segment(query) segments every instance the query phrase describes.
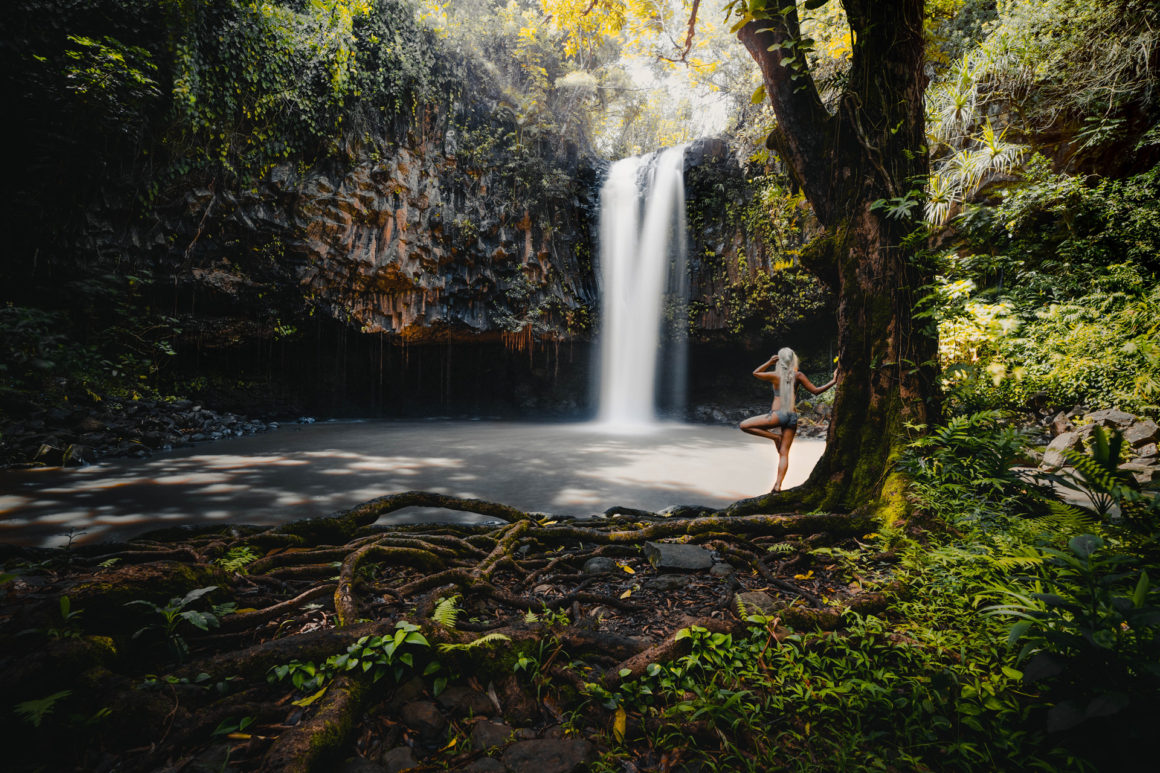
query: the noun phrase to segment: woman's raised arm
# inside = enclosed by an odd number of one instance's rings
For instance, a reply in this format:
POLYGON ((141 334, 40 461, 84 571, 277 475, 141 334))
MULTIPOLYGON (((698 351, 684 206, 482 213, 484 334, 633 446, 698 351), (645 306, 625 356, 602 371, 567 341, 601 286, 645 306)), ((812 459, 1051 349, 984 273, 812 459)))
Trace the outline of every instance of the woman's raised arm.
POLYGON ((774 373, 767 370, 777 363, 778 359, 778 355, 775 354, 768 360, 764 363, 760 365, 753 371, 753 375, 759 379, 769 381, 775 377, 774 373))
POLYGON ((796 378, 808 392, 815 395, 819 394, 831 388, 836 384, 837 378, 837 369, 835 369, 832 379, 822 386, 816 386, 799 370, 796 378))

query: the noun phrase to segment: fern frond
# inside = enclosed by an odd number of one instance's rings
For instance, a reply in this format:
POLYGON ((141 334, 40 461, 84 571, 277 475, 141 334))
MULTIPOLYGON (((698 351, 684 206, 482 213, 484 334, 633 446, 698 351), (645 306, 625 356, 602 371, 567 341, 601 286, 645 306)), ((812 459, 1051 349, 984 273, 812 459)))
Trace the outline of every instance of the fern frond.
POLYGON ((501 633, 493 632, 484 635, 470 642, 458 644, 446 643, 440 644, 439 648, 441 652, 462 651, 466 651, 474 649, 481 646, 487 646, 495 644, 502 641, 510 641, 511 638, 501 633))
POLYGON ((1054 500, 1047 500, 1048 513, 1033 519, 1035 524, 1055 533, 1068 534, 1091 532, 1098 527, 1099 520, 1092 511, 1070 504, 1054 500))
POLYGON ((454 630, 457 624, 457 620, 461 610, 458 605, 460 595, 453 595, 453 596, 441 599, 436 606, 433 613, 432 618, 436 623, 445 628, 450 630, 454 630))
POLYGON ((1041 565, 1045 562, 1042 555, 1024 554, 1022 555, 1013 555, 1003 556, 995 559, 994 563, 997 567, 1005 570, 1009 570, 1019 568, 1024 568, 1041 565))
POLYGON ((792 553, 795 549, 793 544, 786 542, 780 542, 768 546, 767 551, 772 553, 783 554, 792 553))

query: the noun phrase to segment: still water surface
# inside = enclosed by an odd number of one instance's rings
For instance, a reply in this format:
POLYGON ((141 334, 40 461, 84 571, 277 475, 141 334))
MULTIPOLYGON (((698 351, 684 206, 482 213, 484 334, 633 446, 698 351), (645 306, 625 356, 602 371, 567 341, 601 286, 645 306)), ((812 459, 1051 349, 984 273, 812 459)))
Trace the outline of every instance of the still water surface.
MULTIPOLYGON (((675 504, 697 504, 716 507, 770 490, 777 460, 771 443, 729 427, 665 424, 646 434, 619 434, 599 425, 444 420, 337 422, 284 426, 276 431, 157 454, 150 459, 109 461, 83 468, 0 472, 0 542, 46 546, 63 545, 72 529, 74 543, 121 540, 164 526, 207 523, 270 524, 329 514, 385 494, 417 489, 497 501, 527 510, 564 515, 591 515, 614 505, 656 510, 675 504)), ((804 482, 824 447, 823 440, 795 439, 786 487, 804 482)), ((384 517, 380 524, 426 521, 472 522, 488 520, 478 515, 411 507, 384 517)))

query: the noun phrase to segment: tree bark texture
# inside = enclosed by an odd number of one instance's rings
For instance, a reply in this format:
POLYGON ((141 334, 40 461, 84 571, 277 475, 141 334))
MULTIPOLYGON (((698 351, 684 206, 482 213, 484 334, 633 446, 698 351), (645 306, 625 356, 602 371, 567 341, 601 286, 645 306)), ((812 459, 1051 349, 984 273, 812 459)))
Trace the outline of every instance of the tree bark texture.
MULTIPOLYGON (((914 319, 915 304, 933 272, 920 263, 914 243, 919 220, 887 214, 886 202, 914 199, 914 213, 921 213, 920 193, 926 185, 928 166, 924 135, 923 0, 843 0, 854 43, 848 82, 832 111, 823 104, 798 43, 802 38, 794 0, 775 0, 764 10, 768 18, 750 19, 737 34, 759 66, 779 124, 767 142, 782 157, 826 230, 807 250, 802 263, 833 287, 838 299, 838 389, 825 452, 804 488, 794 496, 804 506, 842 510, 882 502, 884 490, 895 496, 888 479, 905 436, 905 423, 927 424, 938 415, 936 331, 914 319)), ((769 503, 766 496, 741 506, 740 511, 758 511, 769 503)))

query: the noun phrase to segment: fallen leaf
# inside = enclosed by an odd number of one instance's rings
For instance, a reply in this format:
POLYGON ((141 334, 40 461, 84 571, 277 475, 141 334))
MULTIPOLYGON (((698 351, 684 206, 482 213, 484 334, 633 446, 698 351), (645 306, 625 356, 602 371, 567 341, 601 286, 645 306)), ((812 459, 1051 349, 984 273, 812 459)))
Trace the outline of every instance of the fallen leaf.
POLYGON ((613 730, 614 737, 618 743, 623 743, 626 732, 626 722, 627 718, 625 709, 622 707, 618 707, 614 715, 613 730))
POLYGON ((617 566, 624 570, 627 574, 635 574, 635 570, 629 566, 620 562, 617 562, 617 566))
POLYGON ((633 590, 631 587, 622 593, 618 598, 623 599, 627 598, 632 595, 633 590))
POLYGON ((813 570, 809 570, 806 574, 795 574, 793 579, 802 580, 807 580, 812 578, 814 574, 813 570))

